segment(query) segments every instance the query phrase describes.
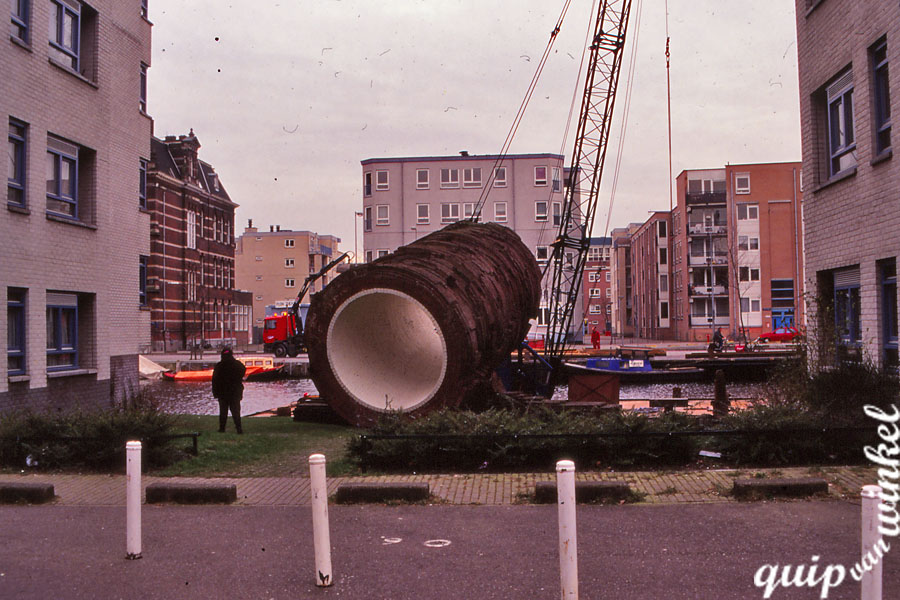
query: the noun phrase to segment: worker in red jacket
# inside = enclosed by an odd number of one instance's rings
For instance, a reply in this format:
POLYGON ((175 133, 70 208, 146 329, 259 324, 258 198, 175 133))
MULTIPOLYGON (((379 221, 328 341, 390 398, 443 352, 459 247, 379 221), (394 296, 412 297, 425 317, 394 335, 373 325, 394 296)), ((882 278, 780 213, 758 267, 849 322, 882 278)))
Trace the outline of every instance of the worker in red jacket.
POLYGON ((219 403, 219 432, 224 433, 227 422, 228 412, 230 410, 238 434, 242 434, 242 429, 240 411, 243 389, 243 378, 246 370, 244 364, 234 357, 232 350, 229 346, 225 346, 221 353, 221 359, 214 368, 212 380, 212 393, 219 403))
POLYGON ((601 335, 595 326, 591 334, 591 338, 592 348, 596 349, 600 348, 601 335))

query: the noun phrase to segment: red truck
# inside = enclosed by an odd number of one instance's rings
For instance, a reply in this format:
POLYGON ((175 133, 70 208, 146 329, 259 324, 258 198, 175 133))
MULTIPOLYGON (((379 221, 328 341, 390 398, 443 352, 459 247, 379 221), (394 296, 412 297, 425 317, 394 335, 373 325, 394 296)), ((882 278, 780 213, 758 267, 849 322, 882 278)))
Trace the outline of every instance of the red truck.
POLYGON ((288 356, 294 357, 306 349, 304 337, 304 322, 309 304, 301 305, 301 301, 311 284, 323 276, 347 257, 349 253, 343 253, 341 256, 325 265, 319 272, 310 275, 306 278, 297 298, 289 309, 283 314, 266 317, 264 323, 263 339, 265 351, 273 353, 278 357, 288 356))

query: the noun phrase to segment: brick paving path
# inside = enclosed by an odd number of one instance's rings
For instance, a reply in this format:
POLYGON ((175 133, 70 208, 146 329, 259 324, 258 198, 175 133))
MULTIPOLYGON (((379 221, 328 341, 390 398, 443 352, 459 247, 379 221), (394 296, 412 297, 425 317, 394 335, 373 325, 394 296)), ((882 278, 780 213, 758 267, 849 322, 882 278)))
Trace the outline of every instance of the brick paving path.
MULTIPOLYGON (((730 493, 735 477, 799 478, 808 477, 823 477, 828 481, 831 496, 843 498, 857 498, 863 485, 877 483, 877 473, 874 467, 855 466, 851 467, 800 467, 777 469, 623 472, 578 472, 575 478, 580 481, 626 481, 642 498, 641 503, 657 504, 717 502, 735 502, 730 493)), ((506 505, 529 502, 536 482, 555 480, 555 473, 507 473, 503 474, 440 474, 340 477, 328 479, 329 493, 334 493, 341 483, 352 481, 379 482, 428 482, 435 501, 453 504, 506 505)), ((48 482, 54 485, 58 503, 66 505, 101 506, 125 504, 125 475, 29 474, 0 474, 0 482, 11 481, 48 482)), ((144 476, 142 482, 144 486, 160 481, 183 482, 219 482, 237 484, 238 505, 256 506, 309 505, 309 479, 305 477, 287 478, 167 478, 144 476)))

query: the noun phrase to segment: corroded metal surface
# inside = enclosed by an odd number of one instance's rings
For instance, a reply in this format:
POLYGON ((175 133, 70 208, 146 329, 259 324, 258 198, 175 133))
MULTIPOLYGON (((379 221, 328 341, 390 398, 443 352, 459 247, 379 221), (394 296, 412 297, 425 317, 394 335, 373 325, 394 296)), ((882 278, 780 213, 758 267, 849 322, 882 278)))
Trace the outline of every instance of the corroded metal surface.
POLYGON ((540 292, 540 272, 532 254, 511 229, 498 225, 461 222, 442 229, 373 262, 355 267, 340 275, 312 299, 306 327, 311 375, 320 393, 342 417, 357 425, 369 425, 388 409, 418 415, 441 407, 458 405, 475 388, 489 379, 493 370, 522 342, 529 328, 529 320, 537 315, 540 292))

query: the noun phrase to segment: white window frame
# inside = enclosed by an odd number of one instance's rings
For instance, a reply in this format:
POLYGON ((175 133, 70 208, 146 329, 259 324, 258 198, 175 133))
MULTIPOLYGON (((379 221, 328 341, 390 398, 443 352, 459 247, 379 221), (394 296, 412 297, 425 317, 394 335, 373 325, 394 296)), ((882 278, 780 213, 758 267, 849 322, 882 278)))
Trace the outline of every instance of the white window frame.
POLYGON ((549 246, 537 246, 536 249, 535 256, 538 264, 545 264, 549 259, 550 254, 549 251, 549 246))
POLYGON ((389 205, 384 204, 380 205, 376 205, 375 208, 376 219, 375 222, 376 226, 388 226, 390 223, 389 212, 389 205))
POLYGON ((391 252, 387 249, 378 249, 377 252, 377 257, 380 258, 388 255, 391 252))
POLYGON ((287 248, 294 248, 295 246, 295 239, 291 238, 286 238, 284 241, 284 247, 287 248))
POLYGON ((735 176, 735 194, 751 194, 750 177, 750 173, 736 173, 735 176), (745 185, 742 185, 741 180, 745 178, 746 182, 745 185))
POLYGON ((416 174, 416 189, 429 189, 430 185, 430 173, 429 169, 417 169, 416 174), (422 177, 424 174, 424 178, 422 177))
POLYGON ((294 268, 295 266, 295 259, 293 258, 286 258, 284 259, 285 265, 284 263, 285 268, 294 268))
POLYGON ((390 189, 389 184, 389 171, 385 170, 375 170, 375 187, 376 191, 386 191, 390 189))
POLYGON ((292 288, 296 287, 295 284, 295 279, 291 278, 286 278, 285 281, 285 287, 288 288, 292 288))
POLYGON ((544 187, 548 185, 548 177, 547 166, 534 166, 534 185, 540 187, 544 187))
POLYGON ((551 171, 552 175, 552 192, 562 192, 561 168, 557 167, 553 167, 551 171))
POLYGON ((589 307, 589 314, 602 314, 602 306, 597 304, 591 304, 589 307))
POLYGON ((494 202, 494 221, 500 223, 506 223, 508 220, 508 205, 506 201, 502 202, 494 202))
POLYGON ((848 69, 839 76, 826 90, 826 110, 827 134, 825 146, 828 150, 828 172, 831 177, 857 166, 855 130, 855 109, 853 99, 854 86, 852 69, 848 69))
POLYGON ((494 171, 494 178, 493 187, 507 187, 507 167, 497 167, 494 171))
POLYGON ((737 206, 737 215, 739 221, 746 220, 758 220, 758 204, 754 203, 739 203, 737 206))
POLYGON ((441 223, 450 223, 458 221, 460 217, 460 203, 441 203, 441 223))
POLYGON ((430 224, 430 204, 417 204, 417 224, 430 224))
POLYGON ((463 187, 474 188, 480 188, 482 185, 482 171, 481 167, 463 168, 463 187))
POLYGON ((534 217, 534 222, 544 222, 548 221, 549 203, 544 200, 540 200, 535 202, 534 217))
POLYGON ((599 288, 594 287, 596 288, 590 288, 589 291, 589 297, 592 298, 598 298, 602 297, 602 290, 599 288))
POLYGON ((443 189, 459 188, 459 170, 456 168, 441 168, 441 180, 440 187, 443 189))
POLYGON ((462 203, 462 217, 466 219, 471 218, 474 214, 475 207, 475 203, 468 202, 470 203, 462 203))

